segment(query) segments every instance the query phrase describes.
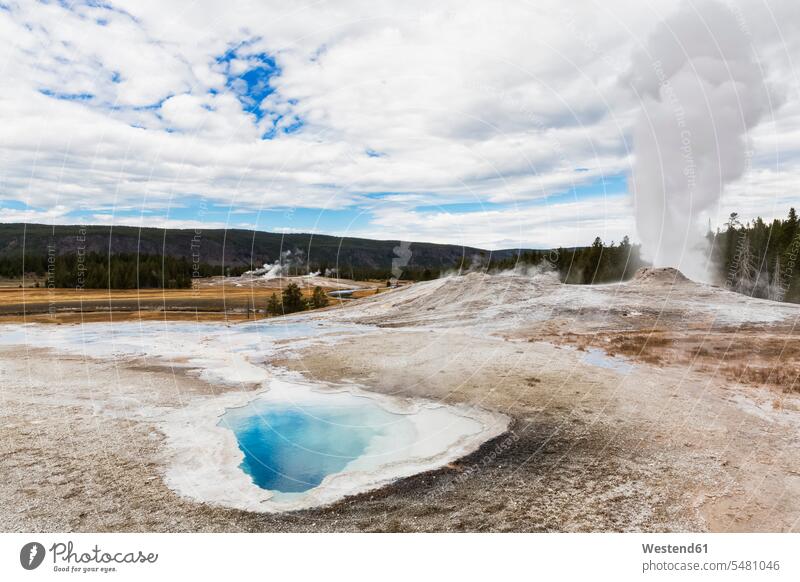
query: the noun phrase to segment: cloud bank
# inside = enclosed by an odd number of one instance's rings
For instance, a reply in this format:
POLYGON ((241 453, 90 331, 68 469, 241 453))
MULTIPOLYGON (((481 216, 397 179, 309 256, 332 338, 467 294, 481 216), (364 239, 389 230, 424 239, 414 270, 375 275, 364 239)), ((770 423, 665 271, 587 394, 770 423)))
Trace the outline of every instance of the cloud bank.
MULTIPOLYGON (((607 181, 630 174, 634 158, 630 148, 642 102, 624 81, 634 55, 647 49, 652 34, 676 12, 674 1, 613 2, 582 2, 567 10, 558 1, 504 3, 502 9, 488 2, 319 2, 304 4, 270 1, 219 3, 201 1, 181 4, 145 1, 5 3, 0 6, 0 69, 4 82, 0 97, 0 220, 41 218, 42 222, 73 222, 111 215, 117 223, 175 222, 173 208, 190 205, 197 197, 258 212, 279 209, 349 210, 370 219, 354 228, 345 220, 333 230, 382 237, 424 238, 494 247, 587 243, 599 232, 609 239, 632 233, 631 206, 622 192, 603 192, 607 181)), ((757 6, 745 3, 726 9, 747 26, 752 64, 770 60, 769 74, 785 78, 787 105, 752 133, 753 170, 730 186, 752 202, 748 184, 795 182, 800 175, 800 110, 794 104, 797 25, 789 1, 757 6)), ((768 192, 751 204, 765 214, 770 209, 784 192, 768 192)), ((657 102, 645 79, 638 79, 640 93, 657 102)), ((225 224, 242 226, 234 213, 225 224)))

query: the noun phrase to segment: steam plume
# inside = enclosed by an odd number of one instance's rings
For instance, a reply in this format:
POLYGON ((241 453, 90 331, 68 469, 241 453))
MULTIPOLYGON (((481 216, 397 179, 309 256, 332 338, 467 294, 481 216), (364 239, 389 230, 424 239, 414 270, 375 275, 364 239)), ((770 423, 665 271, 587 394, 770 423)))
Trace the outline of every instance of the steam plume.
POLYGON ((289 276, 292 268, 301 269, 304 265, 304 253, 299 250, 292 251, 286 250, 281 253, 278 259, 273 263, 264 263, 262 267, 257 269, 245 272, 243 276, 256 277, 269 280, 281 277, 289 276))
POLYGON ((646 49, 635 56, 629 80, 641 101, 641 109, 633 129, 635 159, 631 183, 635 203, 637 227, 645 254, 657 266, 676 266, 696 280, 706 280, 707 247, 704 243, 702 217, 717 205, 726 185, 740 177, 747 168, 748 130, 757 124, 770 107, 770 96, 747 34, 740 27, 734 15, 716 0, 683 4, 675 15, 660 23, 648 40, 646 49))

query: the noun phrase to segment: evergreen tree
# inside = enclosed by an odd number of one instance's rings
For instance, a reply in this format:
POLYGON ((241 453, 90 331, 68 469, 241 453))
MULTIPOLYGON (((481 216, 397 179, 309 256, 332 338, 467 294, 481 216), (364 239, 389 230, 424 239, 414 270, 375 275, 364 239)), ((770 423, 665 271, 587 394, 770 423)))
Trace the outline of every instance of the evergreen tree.
POLYGON ((298 285, 294 283, 290 283, 283 289, 282 296, 283 312, 287 314, 297 312, 306 309, 307 304, 298 285))
POLYGON ((591 283, 598 282, 605 280, 602 272, 603 252, 604 245, 600 237, 596 237, 591 245, 590 254, 590 271, 589 275, 591 283))
POLYGON ((281 302, 275 292, 273 292, 268 300, 266 310, 268 314, 275 315, 283 315, 283 308, 281 302))
POLYGON ((769 286, 768 298, 774 301, 782 301, 784 293, 783 290, 783 283, 781 274, 780 261, 779 257, 776 257, 774 263, 774 267, 769 286))
POLYGON ((312 308, 320 308, 328 306, 328 297, 320 286, 316 286, 314 289, 311 301, 312 308))
POLYGON ((732 277, 731 286, 734 291, 745 294, 752 294, 755 284, 756 271, 748 235, 744 233, 740 238, 732 267, 732 277))

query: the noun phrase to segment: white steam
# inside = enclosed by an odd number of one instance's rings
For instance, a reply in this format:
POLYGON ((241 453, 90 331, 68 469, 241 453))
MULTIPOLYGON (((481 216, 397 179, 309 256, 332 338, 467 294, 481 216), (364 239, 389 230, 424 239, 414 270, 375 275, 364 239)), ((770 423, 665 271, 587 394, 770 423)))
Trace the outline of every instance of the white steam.
POLYGON ((678 267, 693 279, 707 280, 708 247, 703 237, 705 225, 702 220, 718 203, 726 185, 740 177, 748 167, 748 130, 758 123, 771 106, 769 92, 748 36, 729 9, 714 0, 683 4, 677 13, 659 24, 648 40, 646 49, 635 56, 629 80, 641 101, 641 109, 633 129, 635 159, 631 183, 635 203, 637 227, 645 255, 656 266, 678 267))
POLYGON ((304 254, 298 250, 293 251, 289 250, 282 252, 277 260, 272 263, 264 263, 262 267, 257 269, 245 272, 242 276, 253 278, 260 278, 265 280, 269 280, 281 277, 289 276, 291 268, 302 268, 304 265, 304 254))

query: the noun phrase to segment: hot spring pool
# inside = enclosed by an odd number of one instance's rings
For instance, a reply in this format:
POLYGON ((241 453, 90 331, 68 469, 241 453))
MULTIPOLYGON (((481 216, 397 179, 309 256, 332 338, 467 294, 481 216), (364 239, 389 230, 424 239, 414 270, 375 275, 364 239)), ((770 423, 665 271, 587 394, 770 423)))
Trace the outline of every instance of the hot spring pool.
POLYGON ((365 398, 356 398, 346 394, 331 394, 324 397, 329 403, 282 403, 267 399, 259 399, 241 408, 229 409, 219 423, 233 431, 244 457, 240 467, 258 487, 280 493, 296 493, 306 491, 320 485, 326 476, 338 473, 349 464, 365 455, 375 442, 409 421, 401 415, 393 414, 365 398))
POLYGON ((226 473, 226 478, 236 489, 245 508, 277 511, 315 506, 380 486, 393 480, 437 467, 454 460, 475 449, 481 443, 505 430, 508 419, 473 407, 463 408, 424 402, 411 402, 364 392, 353 385, 336 391, 300 379, 273 378, 268 384, 269 388, 242 406, 228 407, 217 422, 218 429, 234 436, 239 455, 230 465, 241 477, 226 473))

